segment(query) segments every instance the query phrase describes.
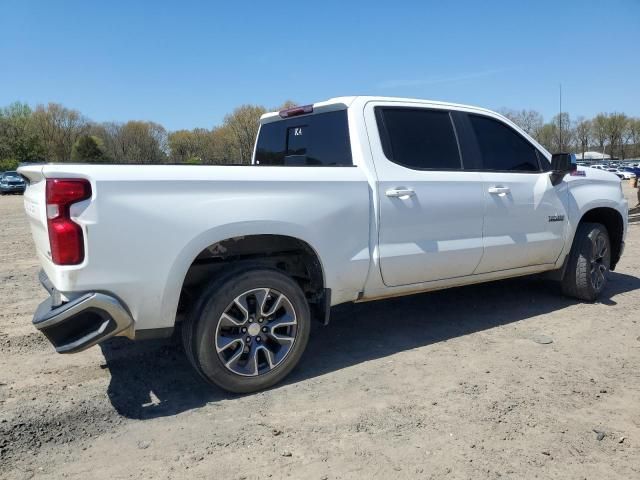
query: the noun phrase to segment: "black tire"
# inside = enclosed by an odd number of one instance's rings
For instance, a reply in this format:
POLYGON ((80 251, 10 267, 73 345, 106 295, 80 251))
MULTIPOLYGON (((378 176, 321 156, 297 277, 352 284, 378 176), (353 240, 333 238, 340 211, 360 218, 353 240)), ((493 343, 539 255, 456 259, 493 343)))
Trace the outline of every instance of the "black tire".
POLYGON ((592 303, 605 288, 611 260, 611 245, 607 229, 600 223, 583 223, 578 226, 568 261, 567 268, 562 281, 562 290, 565 295, 577 298, 592 303), (604 251, 600 251, 603 245, 604 251))
MULTIPOLYGON (((187 356, 194 367, 205 380, 225 390, 236 393, 248 393, 268 388, 279 382, 290 373, 300 359, 307 345, 310 329, 310 316, 309 305, 301 288, 293 279, 280 271, 259 266, 246 266, 240 269, 233 271, 211 282, 203 288, 182 327, 183 342, 187 356), (256 371, 259 363, 265 371, 249 376, 237 373, 225 365, 222 357, 223 353, 218 353, 219 332, 225 320, 221 317, 237 305, 235 299, 250 292, 267 288, 271 299, 271 291, 283 295, 286 299, 288 309, 292 308, 296 324, 288 350, 275 366, 271 368, 271 362, 278 357, 270 353, 268 358, 264 351, 269 341, 277 348, 282 347, 267 334, 260 333, 251 338, 254 343, 247 343, 244 339, 249 337, 249 333, 233 333, 240 336, 238 347, 245 352, 249 349, 253 355, 256 371), (256 343, 263 337, 262 345, 256 343)), ((269 321, 266 316, 261 327, 265 329, 269 321)), ((244 354, 248 359, 249 353, 237 353, 241 360, 244 354)), ((247 319, 241 326, 250 326, 247 319)))

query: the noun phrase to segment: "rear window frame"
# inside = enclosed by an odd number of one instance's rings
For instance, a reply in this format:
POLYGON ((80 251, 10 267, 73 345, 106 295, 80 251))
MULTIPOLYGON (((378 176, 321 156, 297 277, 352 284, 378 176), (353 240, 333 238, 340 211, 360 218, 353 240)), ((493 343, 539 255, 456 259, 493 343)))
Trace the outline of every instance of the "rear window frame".
MULTIPOLYGON (((261 123, 255 143, 255 149, 253 157, 252 165, 260 167, 304 167, 327 168, 336 167, 340 168, 357 166, 354 162, 349 117, 346 107, 345 109, 322 111, 315 111, 312 113, 274 120, 261 123), (311 121, 314 117, 333 114, 341 114, 344 120, 345 136, 345 151, 343 152, 349 163, 344 163, 328 164, 324 163, 316 164, 294 163, 286 164, 287 157, 301 157, 306 155, 287 155, 289 148, 289 132, 292 128, 312 126, 311 121), (275 124, 281 124, 284 136, 282 140, 283 152, 282 163, 260 163, 259 152, 260 138, 264 128, 275 124)), ((310 131, 313 139, 313 130, 310 131)))

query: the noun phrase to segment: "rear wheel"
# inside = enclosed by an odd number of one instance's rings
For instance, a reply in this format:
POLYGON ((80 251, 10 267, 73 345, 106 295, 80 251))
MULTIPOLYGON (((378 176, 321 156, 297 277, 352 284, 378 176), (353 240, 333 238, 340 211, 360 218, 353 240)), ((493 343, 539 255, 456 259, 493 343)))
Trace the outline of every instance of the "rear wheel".
POLYGON ((562 283, 563 294, 587 301, 595 301, 598 296, 605 288, 611 260, 611 247, 607 229, 600 223, 584 223, 579 225, 575 236, 566 271, 562 283))
POLYGON ((183 327, 183 339, 186 352, 192 364, 206 380, 228 391, 240 393, 252 392, 270 387, 284 378, 297 364, 307 344, 310 327, 310 315, 307 301, 300 287, 293 279, 277 270, 261 268, 251 268, 242 270, 212 282, 204 288, 183 327))

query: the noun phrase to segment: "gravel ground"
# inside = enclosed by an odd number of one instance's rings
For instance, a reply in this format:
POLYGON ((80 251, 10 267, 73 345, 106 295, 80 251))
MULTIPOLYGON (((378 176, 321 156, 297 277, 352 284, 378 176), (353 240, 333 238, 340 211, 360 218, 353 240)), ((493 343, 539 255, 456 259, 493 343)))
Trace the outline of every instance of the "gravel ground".
POLYGON ((315 327, 302 363, 284 384, 265 392, 244 396, 232 395, 207 386, 192 372, 179 345, 172 340, 133 343, 120 338, 76 355, 60 356, 30 324, 33 311, 47 294, 37 283, 38 267, 20 196, 0 197, 0 478, 214 478, 237 479, 298 478, 325 479, 376 478, 512 478, 640 478, 640 238, 640 213, 632 214, 626 251, 599 304, 583 304, 560 296, 556 284, 531 277, 371 303, 336 307, 329 328, 315 327))

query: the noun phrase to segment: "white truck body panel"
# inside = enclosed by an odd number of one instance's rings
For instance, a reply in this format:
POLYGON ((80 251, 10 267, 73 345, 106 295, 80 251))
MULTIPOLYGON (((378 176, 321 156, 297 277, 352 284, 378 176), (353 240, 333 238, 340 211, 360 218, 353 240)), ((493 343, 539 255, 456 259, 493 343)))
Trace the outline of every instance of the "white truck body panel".
MULTIPOLYGON (((377 105, 413 106, 478 113, 493 117, 513 128, 549 157, 548 153, 517 126, 497 114, 478 108, 438 102, 370 97, 343 97, 314 105, 314 112, 347 109, 353 167, 311 167, 46 164, 21 167, 19 171, 31 181, 24 199, 39 259, 52 284, 69 300, 85 292, 109 292, 126 304, 135 325, 126 333, 134 337, 136 331, 174 326, 183 281, 194 259, 207 247, 229 238, 269 234, 289 236, 306 242, 321 260, 325 288, 331 289, 331 304, 380 298, 504 278, 560 268, 568 254, 580 217, 593 208, 610 207, 622 215, 626 232, 627 209, 618 178, 611 173, 585 168, 586 176, 567 176, 557 187, 552 185, 548 173, 445 172, 409 170, 384 158, 372 108, 377 105), (80 265, 60 266, 51 262, 47 232, 44 188, 46 178, 84 178, 90 180, 93 198, 71 206, 72 219, 82 227, 85 243, 85 259, 80 265), (414 197, 387 197, 389 189, 413 188, 414 197), (487 192, 494 186, 509 188, 512 195, 504 197, 487 192), (566 221, 549 222, 551 216, 562 216, 566 221)), ((277 113, 263 115, 262 124, 279 120, 277 113)))
MULTIPOLYGON (((354 300, 362 287, 369 267, 369 193, 366 179, 358 168, 298 168, 231 166, 182 166, 46 165, 37 167, 25 167, 21 172, 28 177, 37 170, 46 177, 72 177, 71 173, 91 180, 94 199, 77 206, 76 222, 82 226, 85 234, 87 256, 81 265, 63 266, 54 265, 46 252, 49 240, 43 234, 44 194, 28 195, 29 209, 38 211, 37 217, 29 216, 44 270, 57 289, 68 296, 85 291, 107 291, 115 294, 129 307, 138 329, 173 326, 180 291, 188 268, 199 253, 209 246, 223 240, 255 233, 285 235, 305 241, 322 258, 326 284, 333 285, 332 297, 336 303, 354 300)), ((31 191, 41 191, 39 185, 31 191)))

